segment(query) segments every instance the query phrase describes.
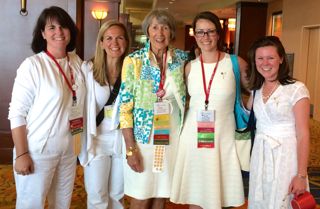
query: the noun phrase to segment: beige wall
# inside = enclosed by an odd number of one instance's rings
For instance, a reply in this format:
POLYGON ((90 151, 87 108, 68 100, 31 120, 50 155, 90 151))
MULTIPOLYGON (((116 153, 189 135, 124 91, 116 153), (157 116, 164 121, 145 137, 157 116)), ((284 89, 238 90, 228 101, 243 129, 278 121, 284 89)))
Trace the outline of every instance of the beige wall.
POLYGON ((302 68, 301 52, 302 50, 302 32, 304 27, 309 26, 316 25, 320 25, 320 0, 283 0, 283 26, 282 41, 288 53, 294 53, 294 77, 304 82, 306 78, 306 74, 305 69, 302 68))

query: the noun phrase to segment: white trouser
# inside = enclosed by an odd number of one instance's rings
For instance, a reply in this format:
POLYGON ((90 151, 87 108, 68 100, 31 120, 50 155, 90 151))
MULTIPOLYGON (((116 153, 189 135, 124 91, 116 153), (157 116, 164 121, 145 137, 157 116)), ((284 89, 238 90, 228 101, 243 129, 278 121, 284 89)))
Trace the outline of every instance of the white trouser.
POLYGON ((14 175, 16 186, 17 197, 16 204, 16 209, 40 209, 44 208, 46 197, 48 198, 49 209, 66 209, 70 208, 70 205, 76 172, 76 165, 77 159, 75 155, 47 154, 33 154, 31 155, 34 165, 34 173, 26 176, 18 175, 14 171, 14 175))
POLYGON ((87 194, 87 209, 124 209, 121 200, 124 196, 123 169, 123 159, 121 155, 120 156, 101 154, 94 157, 92 161, 84 168, 84 176, 85 186, 87 194))

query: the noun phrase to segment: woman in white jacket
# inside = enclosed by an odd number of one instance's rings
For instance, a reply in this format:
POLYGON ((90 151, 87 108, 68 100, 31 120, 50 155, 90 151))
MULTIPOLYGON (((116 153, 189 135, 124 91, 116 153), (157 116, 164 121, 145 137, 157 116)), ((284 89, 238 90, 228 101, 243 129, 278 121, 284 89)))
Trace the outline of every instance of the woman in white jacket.
POLYGON ((96 45, 95 57, 90 61, 84 62, 82 69, 86 77, 87 89, 87 101, 86 114, 87 118, 86 137, 83 142, 83 148, 79 158, 81 163, 84 167, 84 174, 85 186, 87 194, 87 205, 88 209, 123 209, 121 201, 124 195, 123 186, 123 170, 122 145, 122 136, 121 132, 118 128, 119 123, 118 108, 119 100, 117 94, 121 80, 121 71, 123 60, 129 50, 129 36, 125 27, 122 23, 112 20, 102 25, 98 34, 96 45), (99 112, 101 117, 96 118, 99 112))
POLYGON ((14 174, 17 196, 16 209, 43 209, 47 196, 49 208, 69 208, 72 194, 76 169, 77 155, 80 150, 80 134, 83 129, 83 112, 85 93, 85 84, 83 75, 80 70, 82 60, 75 54, 70 52, 75 49, 77 30, 75 24, 67 12, 60 8, 54 6, 43 10, 39 17, 33 32, 32 49, 36 54, 24 60, 17 71, 17 75, 14 83, 9 112, 9 116, 14 144, 14 174))

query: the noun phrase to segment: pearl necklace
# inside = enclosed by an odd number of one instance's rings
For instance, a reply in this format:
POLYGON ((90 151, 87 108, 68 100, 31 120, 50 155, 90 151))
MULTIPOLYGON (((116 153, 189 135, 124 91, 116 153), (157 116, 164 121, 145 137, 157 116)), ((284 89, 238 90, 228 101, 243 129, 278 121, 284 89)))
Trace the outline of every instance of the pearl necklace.
MULTIPOLYGON (((271 96, 277 88, 279 85, 279 83, 277 82, 269 93, 269 94, 265 96, 262 89, 262 97, 264 101, 267 101, 271 96)), ((264 86, 263 84, 263 88, 264 90, 264 86)))

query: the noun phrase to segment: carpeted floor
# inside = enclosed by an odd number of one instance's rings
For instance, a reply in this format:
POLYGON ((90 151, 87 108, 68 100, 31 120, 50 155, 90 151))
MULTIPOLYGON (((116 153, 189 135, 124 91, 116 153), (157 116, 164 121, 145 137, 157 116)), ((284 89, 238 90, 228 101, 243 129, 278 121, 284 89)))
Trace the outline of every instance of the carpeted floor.
MULTIPOLYGON (((309 162, 309 176, 311 192, 315 197, 318 204, 320 204, 320 139, 320 123, 312 120, 310 121, 311 133, 310 159, 309 162)), ((13 177, 12 169, 12 165, 0 165, 0 209, 15 209, 15 187, 13 177)), ((83 171, 80 165, 77 169, 77 175, 72 200, 71 209, 86 209, 86 194, 84 189, 83 180, 83 171)), ((176 205, 168 202, 165 209, 186 209, 189 208, 185 205, 176 205)), ((248 184, 247 183, 248 179, 247 175, 244 175, 245 189, 247 193, 248 184)), ((126 198, 125 196, 124 203, 127 209, 130 201, 130 200, 127 196, 126 198)), ((246 205, 242 206, 235 209, 245 209, 246 205)), ((316 208, 320 209, 320 205, 316 208)))

